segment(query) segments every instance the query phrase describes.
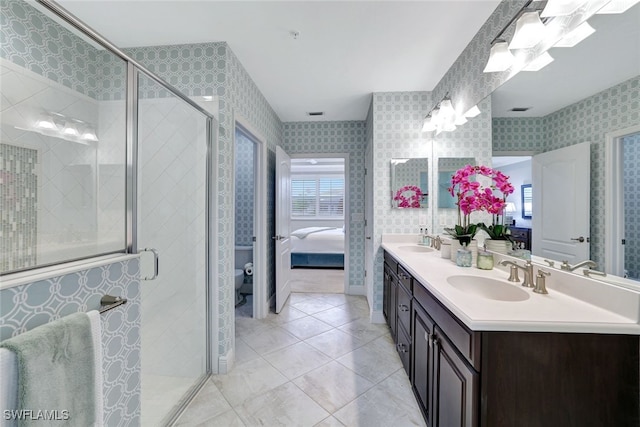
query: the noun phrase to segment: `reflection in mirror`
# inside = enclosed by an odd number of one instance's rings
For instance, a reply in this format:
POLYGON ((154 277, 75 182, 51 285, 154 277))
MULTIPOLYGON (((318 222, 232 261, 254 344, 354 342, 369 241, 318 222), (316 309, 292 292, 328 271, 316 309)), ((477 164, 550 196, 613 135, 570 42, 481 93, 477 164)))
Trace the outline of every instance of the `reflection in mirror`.
MULTIPOLYGON (((619 156, 620 163, 613 168, 606 166, 605 160, 612 145, 622 146, 623 137, 614 138, 613 144, 606 144, 607 134, 620 132, 638 125, 640 106, 637 101, 640 94, 640 2, 622 14, 593 15, 588 22, 597 31, 574 47, 568 48, 553 47, 548 52, 556 60, 538 72, 521 72, 492 93, 493 139, 494 154, 505 155, 520 153, 543 153, 578 144, 585 141, 591 141, 591 192, 590 229, 586 231, 585 237, 590 237, 590 259, 598 264, 597 270, 606 270, 609 275, 614 272, 621 276, 627 274, 633 278, 633 271, 640 272, 640 256, 631 256, 634 236, 622 228, 625 221, 633 224, 638 215, 630 218, 626 205, 619 203, 620 208, 606 211, 605 198, 615 192, 605 185, 605 177, 613 170, 622 175, 617 178, 624 181, 626 172, 621 159, 627 159, 627 155, 619 156), (606 221, 621 224, 620 235, 612 239, 605 231, 606 221), (619 260, 611 261, 614 253, 623 253, 619 260), (621 264, 614 268, 612 262, 621 264), (620 243, 626 238, 626 246, 620 243), (611 240, 611 244, 604 245, 607 240, 611 240)), ((627 197, 627 190, 637 200, 639 188, 622 190, 621 186, 614 196, 620 199, 627 197)), ((626 132, 626 137, 638 130, 626 132)), ((556 267, 563 260, 556 259, 556 267)), ((533 228, 532 233, 543 232, 533 228)), ((583 274, 579 268, 576 274, 583 274)))
POLYGON ((457 199, 450 194, 449 189, 451 186, 451 179, 455 171, 469 165, 476 165, 475 158, 460 158, 442 157, 438 159, 438 208, 451 209, 457 208, 455 203, 457 199))
POLYGON ((532 188, 531 184, 526 184, 521 186, 521 194, 522 214, 522 218, 527 219, 532 219, 532 211, 533 207, 532 200, 532 188))
POLYGON ((391 167, 391 204, 393 208, 428 208, 429 183, 428 178, 428 158, 395 158, 390 161, 391 167))

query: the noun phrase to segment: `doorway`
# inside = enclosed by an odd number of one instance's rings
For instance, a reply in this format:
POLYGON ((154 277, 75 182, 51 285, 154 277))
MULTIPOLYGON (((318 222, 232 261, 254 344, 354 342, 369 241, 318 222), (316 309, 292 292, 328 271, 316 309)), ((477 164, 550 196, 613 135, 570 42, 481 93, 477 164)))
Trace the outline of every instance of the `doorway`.
POLYGON ((235 121, 234 144, 234 204, 235 208, 234 223, 234 245, 231 256, 234 264, 234 297, 235 315, 243 317, 263 318, 267 315, 269 303, 267 295, 266 246, 267 213, 266 152, 266 139, 249 126, 246 120, 236 117, 235 121))
POLYGON ((348 222, 346 217, 348 210, 348 175, 347 170, 348 154, 300 154, 291 156, 291 288, 293 292, 345 293, 348 288, 348 222))
POLYGON ((637 200, 638 190, 637 183, 640 177, 637 171, 637 163, 640 159, 640 125, 607 134, 606 141, 606 159, 605 163, 606 179, 605 195, 606 199, 605 212, 605 264, 607 273, 635 280, 640 280, 640 236, 638 224, 640 220, 640 211, 637 200))

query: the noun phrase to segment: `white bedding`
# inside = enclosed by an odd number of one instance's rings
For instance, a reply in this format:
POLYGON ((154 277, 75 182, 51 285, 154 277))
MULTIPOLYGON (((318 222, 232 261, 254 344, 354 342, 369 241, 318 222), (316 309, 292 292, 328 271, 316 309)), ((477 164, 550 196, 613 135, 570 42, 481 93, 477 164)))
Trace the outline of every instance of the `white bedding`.
POLYGON ((292 233, 291 240, 291 253, 312 253, 327 254, 344 253, 344 232, 342 228, 332 228, 320 231, 316 231, 312 233, 292 233), (298 238, 293 234, 306 235, 304 238, 298 238))

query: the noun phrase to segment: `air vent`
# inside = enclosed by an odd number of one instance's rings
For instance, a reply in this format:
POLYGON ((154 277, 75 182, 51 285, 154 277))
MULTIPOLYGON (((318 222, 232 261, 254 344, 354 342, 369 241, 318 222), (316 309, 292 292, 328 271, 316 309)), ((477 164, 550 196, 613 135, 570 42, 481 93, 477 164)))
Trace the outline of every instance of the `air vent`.
POLYGON ((510 111, 515 112, 523 112, 527 111, 532 107, 515 107, 510 110, 510 111))
POLYGON ((307 114, 310 116, 323 116, 324 114, 324 112, 308 112, 307 114))

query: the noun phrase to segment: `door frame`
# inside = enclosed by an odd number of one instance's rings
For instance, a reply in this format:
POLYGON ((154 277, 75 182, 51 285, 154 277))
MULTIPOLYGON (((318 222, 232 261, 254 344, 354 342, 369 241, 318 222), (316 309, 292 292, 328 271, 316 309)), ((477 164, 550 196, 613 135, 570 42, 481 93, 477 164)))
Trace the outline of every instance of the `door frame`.
MULTIPOLYGON (((256 145, 254 160, 255 171, 254 176, 254 217, 253 224, 255 240, 253 247, 253 262, 254 266, 253 287, 253 317, 257 319, 265 318, 269 312, 269 302, 267 298, 267 255, 266 251, 267 231, 267 139, 251 125, 249 121, 235 112, 233 120, 234 143, 233 166, 233 176, 235 176, 235 130, 239 128, 250 136, 256 145)), ((235 299, 233 299, 231 312, 235 316, 235 299)), ((231 250, 233 260, 235 256, 235 246, 231 250)), ((235 231, 235 211, 234 209, 233 222, 235 231)), ((233 193, 235 196, 235 178, 233 184, 233 193)), ((232 281, 231 288, 235 287, 232 281)), ((235 321, 231 322, 235 325, 235 321)))
POLYGON ((624 236, 624 200, 621 196, 623 189, 623 157, 621 140, 625 136, 640 132, 640 124, 606 133, 605 138, 605 271, 609 274, 624 277, 624 246, 620 243, 624 236))
POLYGON ((292 153, 288 155, 292 158, 340 158, 344 159, 345 196, 344 207, 344 224, 345 228, 344 255, 344 294, 359 295, 363 294, 362 288, 365 286, 359 286, 354 291, 349 283, 349 250, 350 222, 348 217, 350 210, 350 187, 349 164, 349 153, 303 153, 292 153))

